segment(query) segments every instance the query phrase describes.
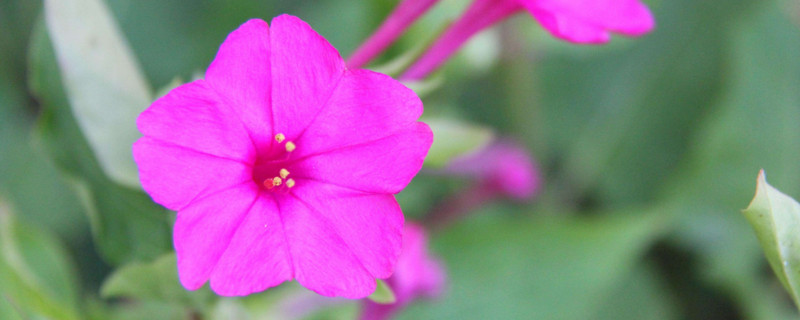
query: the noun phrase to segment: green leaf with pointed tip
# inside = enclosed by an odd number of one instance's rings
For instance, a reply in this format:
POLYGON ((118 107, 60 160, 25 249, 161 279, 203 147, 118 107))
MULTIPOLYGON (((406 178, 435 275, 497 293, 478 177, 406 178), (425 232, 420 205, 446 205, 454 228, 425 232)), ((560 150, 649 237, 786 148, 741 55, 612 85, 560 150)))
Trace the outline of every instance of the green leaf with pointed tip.
POLYGON ((79 319, 78 310, 78 290, 75 282, 76 276, 65 250, 56 238, 42 230, 18 221, 7 206, 0 200, 0 299, 5 300, 0 306, 0 315, 14 314, 11 318, 33 319, 42 316, 51 319, 79 319), (8 310, 9 305, 13 310, 8 310))
POLYGON ((423 119, 431 128, 435 139, 425 160, 424 165, 428 167, 437 168, 444 167, 452 160, 457 157, 466 155, 479 150, 484 147, 493 140, 494 134, 492 130, 488 128, 475 125, 442 118, 437 118, 433 119, 423 119))
POLYGON ((138 172, 132 157, 131 145, 140 135, 135 124, 135 119, 152 101, 150 89, 129 47, 109 10, 101 0, 46 0, 44 10, 46 23, 51 36, 63 77, 62 81, 67 92, 73 113, 106 174, 115 182, 134 187, 139 187, 138 172))
POLYGON ((763 169, 758 175, 756 194, 749 206, 743 213, 754 229, 767 259, 776 275, 795 301, 796 305, 800 308, 800 231, 800 204, 792 198, 784 194, 767 183, 763 169))
POLYGON ((132 263, 118 269, 106 280, 101 289, 101 295, 106 298, 117 297, 133 298, 148 301, 156 301, 163 302, 201 309, 209 305, 214 296, 206 287, 196 291, 189 291, 182 287, 179 281, 177 273, 176 257, 174 253, 164 254, 150 263, 132 263))
POLYGON ((381 304, 391 304, 396 301, 396 297, 394 293, 390 287, 381 279, 377 279, 377 285, 376 290, 367 298, 375 302, 381 304))
POLYGON ((171 249, 170 232, 166 210, 155 203, 143 191, 130 189, 115 183, 106 175, 69 107, 65 92, 60 83, 60 73, 53 50, 43 23, 41 19, 32 32, 29 56, 29 86, 32 94, 42 106, 36 129, 36 141, 44 152, 60 171, 69 186, 74 187, 88 214, 95 243, 102 257, 111 264, 119 264, 134 260, 152 259, 171 249))

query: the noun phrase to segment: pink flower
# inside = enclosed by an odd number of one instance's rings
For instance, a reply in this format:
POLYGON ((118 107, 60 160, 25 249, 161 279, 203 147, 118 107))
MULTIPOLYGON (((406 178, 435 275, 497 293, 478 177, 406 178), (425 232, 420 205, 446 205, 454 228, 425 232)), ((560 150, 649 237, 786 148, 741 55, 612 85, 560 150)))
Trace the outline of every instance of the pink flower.
POLYGON ((481 193, 499 194, 509 196, 521 200, 526 200, 533 196, 541 188, 541 177, 532 158, 522 146, 510 141, 500 141, 492 144, 477 153, 454 160, 447 168, 448 172, 473 176, 479 179, 481 193))
POLYGON ((244 295, 270 288, 292 278, 321 295, 360 298, 369 295, 376 287, 375 279, 390 277, 401 249, 403 214, 392 194, 399 192, 416 175, 433 140, 429 126, 417 121, 423 107, 416 94, 388 76, 364 70, 348 70, 338 52, 304 22, 293 16, 283 15, 273 19, 270 28, 264 20, 250 20, 229 35, 206 72, 206 79, 184 84, 153 103, 138 119, 138 129, 145 135, 132 146, 143 186, 156 202, 178 212, 173 232, 181 283, 189 290, 199 289, 208 280, 212 289, 220 295, 244 295))
POLYGON ((361 320, 378 320, 387 319, 417 298, 422 297, 435 297, 440 294, 444 286, 445 274, 439 262, 427 253, 427 237, 422 227, 408 223, 404 229, 403 250, 398 261, 395 273, 387 280, 387 284, 391 287, 395 294, 396 300, 394 304, 380 304, 367 300, 361 315, 361 320))
POLYGON ((638 0, 474 0, 463 15, 450 26, 436 41, 400 78, 408 80, 422 79, 438 67, 476 33, 520 11, 527 10, 546 29, 556 37, 572 42, 597 44, 609 41, 611 32, 632 36, 643 35, 654 28, 654 20, 648 8, 638 0))
POLYGON ((348 60, 348 66, 355 68, 363 66, 379 54, 391 44, 418 18, 440 0, 402 0, 389 16, 381 25, 351 56, 348 60))

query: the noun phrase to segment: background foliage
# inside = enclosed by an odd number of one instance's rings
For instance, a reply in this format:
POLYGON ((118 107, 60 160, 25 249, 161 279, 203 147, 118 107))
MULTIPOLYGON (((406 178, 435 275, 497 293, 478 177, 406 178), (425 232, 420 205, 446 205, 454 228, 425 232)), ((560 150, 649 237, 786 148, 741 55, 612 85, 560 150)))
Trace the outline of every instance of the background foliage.
MULTIPOLYGON (((552 40, 528 15, 519 15, 477 38, 440 72, 441 85, 424 97, 426 116, 453 119, 488 128, 526 144, 537 158, 545 181, 543 192, 531 202, 495 201, 432 236, 434 252, 445 260, 450 284, 441 299, 414 304, 399 316, 404 319, 797 319, 797 310, 769 268, 754 233, 740 212, 753 196, 758 169, 764 168, 771 184, 791 196, 800 196, 800 27, 800 6, 797 2, 745 0, 648 1, 659 24, 653 33, 640 39, 615 38, 609 46, 576 46, 552 40)), ((38 0, 5 0, 0 3, 0 297, 0 319, 124 319, 235 318, 296 315, 291 303, 318 300, 293 283, 245 298, 217 298, 206 289, 188 293, 177 283, 171 252, 170 225, 173 215, 154 203, 145 194, 108 176, 70 107, 38 0)), ((304 18, 346 56, 385 18, 397 1, 308 0, 304 1, 254 0, 107 0, 108 5, 153 92, 204 71, 226 34, 250 17, 268 20, 283 12, 304 18)), ((398 197, 409 219, 421 218, 464 187, 427 169, 398 197)), ((444 0, 385 55, 383 62, 412 48, 461 11, 467 0, 444 0)), ((349 318, 357 312, 355 303, 325 303, 332 306, 307 316, 314 318, 349 318)))

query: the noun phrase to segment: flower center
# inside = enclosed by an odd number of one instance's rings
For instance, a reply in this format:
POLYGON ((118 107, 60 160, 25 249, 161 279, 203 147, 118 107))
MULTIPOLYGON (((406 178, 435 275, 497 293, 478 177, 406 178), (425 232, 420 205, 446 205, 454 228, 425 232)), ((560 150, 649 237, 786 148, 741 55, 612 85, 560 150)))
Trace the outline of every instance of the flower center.
POLYGON ((253 170, 253 181, 264 190, 271 191, 287 191, 295 186, 296 182, 290 177, 291 173, 288 169, 287 165, 292 153, 297 147, 295 143, 287 140, 286 136, 279 132, 275 137, 276 144, 269 150, 259 155, 253 170))

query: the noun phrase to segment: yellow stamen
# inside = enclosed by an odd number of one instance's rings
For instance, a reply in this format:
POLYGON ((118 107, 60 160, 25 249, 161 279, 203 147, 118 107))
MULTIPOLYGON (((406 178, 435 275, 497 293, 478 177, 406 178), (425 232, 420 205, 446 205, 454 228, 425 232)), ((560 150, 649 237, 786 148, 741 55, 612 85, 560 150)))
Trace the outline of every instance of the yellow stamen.
POLYGON ((279 133, 275 136, 275 139, 278 143, 282 143, 286 138, 284 134, 280 133, 279 133))
POLYGON ((282 182, 282 179, 279 177, 274 177, 272 180, 273 187, 274 186, 280 186, 282 182))
POLYGON ((279 174, 281 178, 286 179, 287 177, 290 173, 287 169, 283 168, 281 170, 280 168, 279 174))
POLYGON ((295 181, 292 179, 288 179, 286 182, 286 186, 289 188, 291 188, 295 186, 295 181))
POLYGON ((293 142, 290 141, 286 143, 285 148, 287 152, 291 152, 295 150, 296 146, 293 142))

